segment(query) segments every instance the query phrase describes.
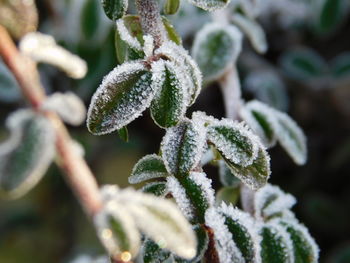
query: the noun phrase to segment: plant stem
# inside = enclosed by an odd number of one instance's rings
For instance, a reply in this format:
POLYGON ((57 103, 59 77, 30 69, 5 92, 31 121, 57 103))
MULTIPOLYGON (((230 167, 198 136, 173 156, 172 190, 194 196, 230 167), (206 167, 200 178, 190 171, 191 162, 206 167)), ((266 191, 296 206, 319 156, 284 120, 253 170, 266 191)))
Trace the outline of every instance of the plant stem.
MULTIPOLYGON (((102 204, 97 183, 90 169, 84 159, 73 149, 72 140, 64 124, 57 114, 50 112, 45 114, 52 123, 56 134, 56 148, 59 159, 57 163, 65 172, 65 178, 80 202, 85 211, 89 216, 93 216, 102 208, 102 204)), ((36 64, 29 58, 22 55, 18 50, 5 28, 0 25, 0 54, 4 61, 15 77, 24 96, 35 110, 39 110, 42 103, 46 98, 44 90, 40 82, 36 64)))
POLYGON ((143 31, 145 35, 150 34, 154 39, 154 43, 156 48, 161 46, 165 39, 166 39, 165 34, 165 30, 159 10, 157 0, 135 0, 137 9, 141 19, 141 24, 143 31))

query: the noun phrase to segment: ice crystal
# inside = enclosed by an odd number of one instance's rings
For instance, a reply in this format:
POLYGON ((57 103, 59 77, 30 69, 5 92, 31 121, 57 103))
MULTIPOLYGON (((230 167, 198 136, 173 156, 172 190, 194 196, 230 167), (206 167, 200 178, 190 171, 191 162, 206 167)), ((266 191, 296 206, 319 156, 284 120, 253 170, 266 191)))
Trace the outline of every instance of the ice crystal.
POLYGON ((129 183, 131 184, 135 184, 156 178, 165 177, 168 175, 166 170, 164 166, 162 158, 155 154, 150 154, 152 155, 147 155, 140 159, 136 164, 133 169, 130 177, 129 178, 129 183))
POLYGON ((63 120, 69 124, 77 126, 83 123, 86 117, 86 110, 85 105, 81 99, 72 92, 60 93, 57 92, 48 97, 48 98, 41 106, 43 110, 53 111, 57 113, 63 120))
POLYGON ((194 208, 191 203, 191 202, 187 196, 184 188, 178 181, 174 176, 170 176, 168 177, 167 178, 167 188, 174 198, 181 211, 185 216, 188 220, 190 220, 194 219, 194 215, 193 210, 194 212, 194 208))
POLYGON ((6 121, 6 126, 10 132, 10 138, 0 145, 0 191, 12 198, 18 198, 35 186, 45 173, 54 158, 55 150, 55 134, 51 122, 43 116, 36 113, 30 110, 19 110, 10 115, 6 121))
POLYGON ((215 193, 213 188, 212 187, 212 180, 208 178, 206 174, 203 172, 191 172, 189 176, 190 179, 197 185, 201 188, 202 192, 204 195, 206 203, 210 206, 213 206, 215 201, 215 193))
POLYGON ((188 0, 190 3, 207 11, 216 11, 214 10, 225 8, 225 6, 231 1, 229 0, 188 0))
POLYGON ((57 45, 53 37, 37 32, 31 32, 24 36, 21 40, 19 46, 21 52, 38 62, 42 62, 54 65, 66 72, 70 77, 78 79, 82 78, 86 75, 87 71, 87 66, 86 62, 77 56, 72 54, 65 49, 57 45))
POLYGON ((265 53, 267 50, 267 42, 265 34, 262 28, 258 23, 253 20, 251 20, 242 15, 237 13, 233 15, 231 19, 233 23, 234 23, 246 34, 255 50, 259 53, 265 53))
POLYGON ((252 164, 255 159, 257 158, 259 149, 259 139, 246 127, 241 123, 235 122, 227 119, 223 119, 212 124, 208 126, 208 130, 207 137, 224 156, 226 158, 234 163, 245 167, 252 164))
POLYGON ((107 75, 103 80, 101 84, 93 96, 91 102, 88 112, 88 127, 91 132, 97 135, 106 134, 123 127, 141 115, 144 110, 149 106, 159 86, 151 85, 151 80, 152 76, 141 62, 142 61, 136 61, 128 62, 118 66, 107 75))
POLYGON ((211 23, 204 26, 197 34, 194 41, 192 52, 194 58, 198 64, 204 76, 208 81, 217 79, 219 77, 235 62, 241 50, 242 42, 242 34, 234 25, 223 25, 216 23, 211 23))
POLYGON ((233 240, 232 234, 229 231, 225 223, 225 218, 217 210, 213 207, 208 209, 205 215, 205 221, 207 226, 213 229, 214 233, 215 245, 217 251, 220 259, 220 263, 244 263, 245 261, 240 250, 237 247, 233 240))
POLYGON ((196 166, 200 162, 205 145, 205 132, 200 126, 193 122, 186 119, 176 126, 168 129, 166 134, 163 138, 161 145, 161 149, 163 157, 164 163, 169 173, 173 174, 184 173, 188 172, 196 166))
POLYGON ((146 57, 151 57, 149 56, 153 55, 154 45, 154 40, 152 36, 150 35, 144 35, 143 37, 144 41, 144 45, 143 50, 145 54, 146 57))
POLYGON ((278 213, 282 213, 285 211, 290 209, 296 203, 296 199, 291 195, 284 192, 277 186, 274 186, 269 184, 258 190, 255 194, 254 205, 255 217, 260 220, 267 219, 271 216, 278 213))
POLYGON ((139 51, 143 50, 142 49, 141 43, 139 42, 137 38, 131 35, 131 34, 125 25, 123 17, 122 19, 118 19, 116 22, 117 29, 121 39, 126 42, 129 46, 139 51))

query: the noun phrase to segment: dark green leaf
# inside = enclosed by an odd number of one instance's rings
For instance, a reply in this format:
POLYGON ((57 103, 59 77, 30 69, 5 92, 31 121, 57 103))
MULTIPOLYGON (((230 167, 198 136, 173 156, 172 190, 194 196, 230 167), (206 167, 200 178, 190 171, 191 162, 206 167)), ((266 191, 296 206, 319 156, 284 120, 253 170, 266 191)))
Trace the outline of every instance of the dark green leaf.
POLYGON ((172 15, 176 13, 178 11, 180 4, 180 0, 166 0, 165 4, 164 5, 164 13, 168 15, 172 15))
POLYGON ((342 20, 346 7, 346 0, 322 0, 321 3, 319 11, 317 15, 318 21, 317 25, 317 29, 322 33, 328 33, 335 29, 340 23, 342 20))
POLYGON ((144 263, 162 263, 170 256, 170 252, 167 251, 162 249, 162 248, 153 241, 149 239, 146 239, 144 242, 142 249, 143 259, 144 263))
POLYGON ((92 39, 97 33, 97 31, 99 27, 101 19, 100 18, 100 11, 99 13, 100 7, 98 1, 94 0, 86 0, 84 3, 81 13, 81 18, 80 16, 81 22, 80 21, 81 25, 82 32, 86 40, 87 39, 92 39))
POLYGON ((122 127, 122 128, 118 130, 118 134, 121 139, 126 142, 128 142, 129 138, 127 126, 126 126, 122 127))
MULTIPOLYGON (((167 33, 168 39, 172 41, 178 45, 180 45, 182 44, 182 40, 180 35, 176 31, 174 27, 171 23, 167 18, 163 16, 162 19, 162 21, 164 25, 165 29, 167 33)), ((180 1, 178 0, 167 0, 170 1, 180 1)))
POLYGON ((105 77, 102 83, 93 96, 91 102, 88 112, 87 124, 90 132, 97 135, 109 133, 121 128, 128 124, 139 116, 150 104, 157 90, 151 85, 151 74, 140 61, 135 61, 118 66, 105 77))
POLYGON ((167 190, 166 183, 164 182, 153 182, 145 185, 142 189, 142 190, 144 193, 148 193, 153 194, 157 196, 161 196, 163 197, 167 194, 167 190))
POLYGON ((51 123, 46 118, 31 111, 22 110, 16 112, 9 117, 6 124, 11 133, 11 138, 0 145, 0 192, 11 198, 16 198, 21 196, 35 186, 45 173, 53 159, 54 155, 55 143, 54 132, 51 123))
POLYGON ((134 184, 138 183, 155 178, 166 177, 168 174, 161 157, 160 157, 155 154, 150 154, 152 155, 147 155, 140 159, 134 167, 131 175, 129 178, 129 183, 134 184))
POLYGON ((109 18, 114 21, 122 17, 126 12, 128 8, 128 0, 102 0, 102 5, 107 16, 109 18))

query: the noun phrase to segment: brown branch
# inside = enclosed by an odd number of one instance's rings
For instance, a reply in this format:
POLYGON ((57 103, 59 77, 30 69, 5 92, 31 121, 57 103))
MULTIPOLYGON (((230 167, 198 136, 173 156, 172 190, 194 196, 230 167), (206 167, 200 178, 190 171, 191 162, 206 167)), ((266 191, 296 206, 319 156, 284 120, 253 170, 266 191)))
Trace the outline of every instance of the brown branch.
MULTIPOLYGON (((56 134, 56 148, 59 159, 58 164, 65 172, 65 178, 80 202, 86 213, 90 216, 94 215, 102 208, 102 202, 100 198, 99 189, 96 181, 91 171, 84 160, 72 147, 72 140, 64 124, 56 113, 45 113, 53 124, 56 134)), ((46 98, 44 90, 40 82, 36 64, 29 58, 22 55, 18 50, 5 28, 0 25, 0 54, 4 61, 15 77, 24 96, 35 110, 39 110, 41 104, 46 98)))

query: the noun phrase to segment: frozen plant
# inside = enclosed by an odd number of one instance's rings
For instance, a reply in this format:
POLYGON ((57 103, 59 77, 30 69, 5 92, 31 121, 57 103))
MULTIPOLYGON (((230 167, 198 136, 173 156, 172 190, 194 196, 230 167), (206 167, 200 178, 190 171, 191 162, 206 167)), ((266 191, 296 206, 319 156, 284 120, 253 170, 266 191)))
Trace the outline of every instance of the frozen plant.
MULTIPOLYGON (((286 114, 258 101, 245 102, 242 97, 236 62, 241 52, 243 36, 247 36, 258 54, 268 50, 263 28, 256 21, 256 15, 248 6, 256 1, 235 1, 228 7, 230 0, 188 0, 194 5, 212 13, 213 21, 203 27, 195 37, 192 50, 193 58, 182 45, 182 40, 166 17, 161 16, 157 0, 135 0, 137 14, 127 14, 129 0, 101 0, 106 16, 115 23, 118 66, 105 76, 92 98, 87 114, 87 128, 92 134, 101 135, 117 131, 122 138, 127 138, 127 125, 139 117, 148 107, 156 125, 165 130, 158 154, 147 154, 136 163, 129 178, 130 184, 145 183, 141 190, 120 189, 115 185, 107 185, 99 189, 91 172, 68 134, 61 120, 76 125, 80 123, 85 112, 79 99, 70 93, 46 96, 38 79, 35 61, 51 63, 77 79, 86 73, 85 63, 57 45, 52 38, 38 33, 27 34, 20 43, 21 54, 15 49, 0 48, 1 54, 15 75, 24 94, 29 100, 33 109, 18 111, 9 117, 7 124, 12 134, 9 140, 0 146, 0 189, 5 196, 16 197, 21 196, 37 183, 53 160, 55 152, 59 155, 57 162, 65 171, 68 180, 88 215, 92 217, 98 237, 112 262, 154 262, 267 263, 313 263, 318 261, 318 248, 308 231, 296 218, 291 210, 296 201, 294 197, 267 183, 270 176, 270 159, 267 149, 278 142, 298 165, 304 164, 307 158, 306 139, 300 127, 286 114), (195 102, 203 85, 211 82, 218 82, 222 89, 227 113, 226 118, 218 119, 201 112, 194 112, 191 117, 186 116, 187 109, 195 102), (220 180, 224 187, 216 194, 204 169, 205 165, 219 166, 220 180), (18 60, 27 63, 31 73, 30 81, 23 83, 23 68, 17 65, 18 60), (231 198, 240 190, 240 204, 231 198)), ((180 7, 179 0, 164 0, 164 12, 173 15, 180 7)), ((5 31, 0 26, 0 32, 9 45, 13 45, 5 31)), ((81 257, 78 262, 95 262, 89 257, 81 257)))

